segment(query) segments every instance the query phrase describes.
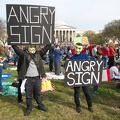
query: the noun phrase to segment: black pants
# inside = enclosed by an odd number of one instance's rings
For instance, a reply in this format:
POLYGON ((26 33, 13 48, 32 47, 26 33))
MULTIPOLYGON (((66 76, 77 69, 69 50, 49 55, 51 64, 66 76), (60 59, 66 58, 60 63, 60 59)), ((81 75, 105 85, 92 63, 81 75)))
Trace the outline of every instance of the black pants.
POLYGON ((53 56, 49 56, 49 68, 51 72, 53 69, 53 56))
POLYGON ((110 57, 109 56, 108 67, 108 68, 112 68, 110 67, 114 66, 114 61, 115 63, 114 58, 114 56, 110 57))
POLYGON ((42 103, 41 96, 40 98, 41 84, 41 79, 38 77, 40 76, 36 77, 27 77, 27 80, 25 86, 26 98, 27 110, 32 110, 32 98, 34 93, 34 97, 38 105, 38 107, 42 108, 44 105, 42 103))
MULTIPOLYGON (((85 95, 88 106, 88 107, 92 107, 92 100, 90 96, 90 91, 88 86, 82 86, 83 91, 85 95)), ((76 106, 76 107, 80 107, 80 99, 79 101, 80 93, 80 87, 74 87, 74 98, 76 106)))
POLYGON ((21 101, 22 99, 22 97, 21 88, 20 88, 22 83, 22 79, 19 79, 18 92, 18 101, 21 101))

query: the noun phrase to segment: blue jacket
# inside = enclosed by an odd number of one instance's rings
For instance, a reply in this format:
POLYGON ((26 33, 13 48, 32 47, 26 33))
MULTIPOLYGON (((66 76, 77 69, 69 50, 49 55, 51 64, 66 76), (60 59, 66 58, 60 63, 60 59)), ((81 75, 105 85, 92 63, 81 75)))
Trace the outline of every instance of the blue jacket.
POLYGON ((54 61, 58 61, 61 60, 62 56, 62 51, 58 50, 59 49, 54 49, 54 61))
POLYGON ((86 54, 82 54, 82 53, 78 55, 74 55, 69 59, 72 60, 88 60, 88 55, 86 54))

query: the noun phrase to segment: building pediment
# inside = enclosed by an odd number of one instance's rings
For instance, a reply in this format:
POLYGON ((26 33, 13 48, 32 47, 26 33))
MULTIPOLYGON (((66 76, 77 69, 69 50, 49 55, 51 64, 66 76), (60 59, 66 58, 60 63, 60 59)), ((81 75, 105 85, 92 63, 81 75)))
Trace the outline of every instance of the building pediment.
POLYGON ((61 26, 55 26, 55 29, 77 29, 71 26, 63 25, 61 26))

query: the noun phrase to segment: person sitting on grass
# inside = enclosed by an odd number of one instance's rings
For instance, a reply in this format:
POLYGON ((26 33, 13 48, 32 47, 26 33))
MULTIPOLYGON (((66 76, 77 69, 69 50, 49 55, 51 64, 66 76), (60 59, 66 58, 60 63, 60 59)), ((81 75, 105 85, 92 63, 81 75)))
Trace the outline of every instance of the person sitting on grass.
POLYGON ((119 60, 117 61, 116 62, 115 66, 112 66, 110 69, 110 76, 112 80, 117 79, 115 78, 120 79, 120 60, 119 60))
MULTIPOLYGON (((116 62, 116 65, 111 67, 110 70, 110 74, 111 80, 116 80, 120 81, 120 60, 119 58, 116 62)), ((120 83, 117 83, 116 86, 117 89, 120 89, 120 83)))

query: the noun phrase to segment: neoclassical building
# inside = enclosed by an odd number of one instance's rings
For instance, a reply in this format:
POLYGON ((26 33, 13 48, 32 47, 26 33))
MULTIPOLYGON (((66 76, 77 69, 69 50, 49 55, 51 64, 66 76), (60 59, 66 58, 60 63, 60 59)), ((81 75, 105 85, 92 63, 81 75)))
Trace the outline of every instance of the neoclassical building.
POLYGON ((76 28, 68 25, 65 23, 61 21, 55 21, 55 33, 56 39, 57 37, 59 41, 67 41, 65 40, 69 41, 73 41, 72 40, 76 35, 76 28))

